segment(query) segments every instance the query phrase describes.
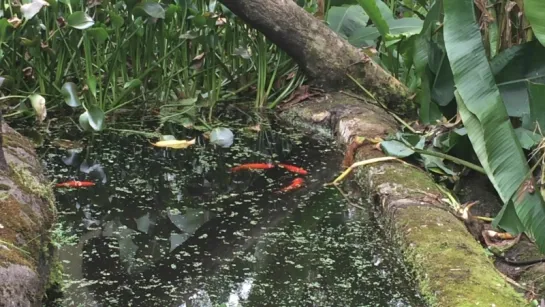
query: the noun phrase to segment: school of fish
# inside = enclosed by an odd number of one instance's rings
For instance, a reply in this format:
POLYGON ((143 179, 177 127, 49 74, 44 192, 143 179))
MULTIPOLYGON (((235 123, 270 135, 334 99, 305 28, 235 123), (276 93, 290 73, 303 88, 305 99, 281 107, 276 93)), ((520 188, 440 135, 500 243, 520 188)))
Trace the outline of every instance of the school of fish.
MULTIPOLYGON (((243 170, 265 170, 270 169, 275 167, 275 165, 271 163, 247 163, 231 168, 231 172, 235 172, 243 170)), ((95 185, 95 182, 85 181, 76 181, 74 180, 61 183, 57 183, 55 186, 59 188, 71 188, 90 187, 95 185)), ((277 192, 286 192, 294 190, 299 188, 304 185, 304 179, 300 177, 296 177, 288 186, 282 188, 277 192)), ((302 168, 296 166, 283 163, 279 163, 278 166, 287 170, 293 173, 301 175, 306 175, 309 173, 302 168)))
MULTIPOLYGON (((271 163, 247 163, 231 168, 231 172, 235 172, 243 170, 263 170, 270 169, 275 167, 275 165, 271 163)), ((277 191, 281 193, 291 191, 299 188, 304 185, 304 179, 300 177, 297 177, 287 186, 277 191)), ((279 163, 278 166, 287 170, 290 172, 301 175, 306 175, 309 173, 305 169, 292 165, 283 163, 279 163)))

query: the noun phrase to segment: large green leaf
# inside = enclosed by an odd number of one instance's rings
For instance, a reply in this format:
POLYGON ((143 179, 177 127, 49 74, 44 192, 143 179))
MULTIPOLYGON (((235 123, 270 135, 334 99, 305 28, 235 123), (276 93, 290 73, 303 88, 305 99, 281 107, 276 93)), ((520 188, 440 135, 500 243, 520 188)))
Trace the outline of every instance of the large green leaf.
POLYGON ((434 102, 441 106, 446 106, 453 100, 455 87, 452 72, 449 63, 447 55, 443 52, 439 68, 436 73, 432 88, 431 89, 431 97, 434 102))
MULTIPOLYGON (((407 38, 420 33, 422 29, 423 21, 416 18, 404 18, 402 19, 396 19, 388 21, 389 28, 389 32, 386 37, 389 46, 397 42, 402 38, 407 38)), ((381 35, 378 28, 374 26, 370 26, 366 27, 362 27, 354 31, 353 35, 349 36, 348 41, 353 45, 359 48, 374 45, 374 41, 380 37, 381 35)))
POLYGON ((545 46, 545 1, 541 0, 524 0, 524 8, 525 16, 528 20, 531 26, 533 31, 537 38, 541 43, 541 44, 545 46))
POLYGON ((436 43, 432 41, 432 33, 434 25, 440 22, 441 16, 441 6, 436 2, 431 8, 424 21, 421 33, 416 38, 414 41, 414 46, 415 50, 413 60, 417 76, 421 78, 421 86, 420 90, 417 94, 417 99, 420 104, 419 117, 423 124, 430 124, 443 117, 436 103, 433 102, 431 98, 431 80, 433 79, 429 64, 430 54, 432 54, 436 51, 442 51, 438 48, 436 43))
MULTIPOLYGON (((455 95, 458 106, 458 110, 459 112, 473 147, 478 156, 481 163, 487 174, 492 174, 487 154, 482 154, 486 149, 484 148, 485 144, 485 139, 484 131, 477 117, 468 110, 458 91, 455 91, 455 95)), ((509 201, 503 207, 494 220, 493 223, 494 227, 500 226, 507 231, 513 234, 517 234, 523 232, 524 228, 513 207, 513 201, 509 201)))
POLYGON ((94 23, 93 19, 83 11, 76 11, 68 16, 66 20, 68 25, 72 27, 77 29, 82 30, 86 29, 92 26, 94 23))
POLYGON ((31 1, 28 3, 24 4, 20 6, 20 10, 22 14, 25 19, 32 19, 35 15, 39 13, 43 6, 47 6, 50 4, 49 3, 43 0, 34 0, 36 1, 31 1))
POLYGON ((381 36, 377 28, 373 26, 365 27, 360 28, 353 32, 353 34, 347 40, 354 46, 359 48, 371 46, 375 46, 375 41, 381 36))
POLYGON ((545 48, 538 41, 533 41, 504 50, 491 61, 491 67, 495 75, 495 79, 510 117, 520 117, 524 114, 530 112, 529 107, 529 101, 526 83, 529 80, 535 83, 545 83, 545 57, 542 55, 545 54, 545 48))
POLYGON ((358 29, 365 28, 369 18, 361 6, 357 5, 352 5, 348 6, 331 7, 327 15, 327 20, 328 24, 331 29, 345 38, 350 37, 354 31, 358 29))
POLYGON ((63 96, 67 105, 74 108, 79 106, 82 104, 81 103, 78 96, 77 89, 76 85, 72 82, 67 82, 62 86, 61 91, 61 93, 63 96))
POLYGON ((388 16, 392 16, 392 13, 386 5, 386 9, 384 9, 385 3, 380 0, 358 0, 358 2, 362 7, 365 11, 376 27, 381 35, 384 36, 389 33, 389 27, 387 22, 388 16))
POLYGON ((86 112, 81 115, 80 118, 80 124, 84 129, 87 125, 89 126, 96 131, 101 131, 104 127, 104 123, 105 115, 103 111, 98 106, 92 105, 90 107, 86 108, 86 112), (82 121, 87 122, 82 124, 82 121))
POLYGON ((420 18, 409 17, 407 18, 388 20, 389 32, 384 39, 389 40, 398 40, 402 38, 406 38, 420 33, 423 27, 423 22, 420 18))
MULTIPOLYGON (((509 119, 498 88, 495 83, 485 52, 479 26, 475 19, 474 4, 473 0, 444 0, 445 19, 444 24, 445 46, 450 62, 459 98, 457 100, 462 118, 474 149, 489 178, 505 205, 512 201, 517 215, 524 226, 526 233, 535 240, 541 251, 545 251, 545 205, 539 193, 522 189, 531 174, 525 157, 509 119)), ((502 224, 498 225, 505 229, 517 229, 517 225, 502 224)), ((496 222, 502 217, 496 217, 496 222)))
POLYGON ((163 19, 165 18, 165 11, 161 4, 152 2, 145 2, 135 6, 134 10, 133 8, 133 13, 138 16, 144 16, 146 15, 154 18, 163 19))

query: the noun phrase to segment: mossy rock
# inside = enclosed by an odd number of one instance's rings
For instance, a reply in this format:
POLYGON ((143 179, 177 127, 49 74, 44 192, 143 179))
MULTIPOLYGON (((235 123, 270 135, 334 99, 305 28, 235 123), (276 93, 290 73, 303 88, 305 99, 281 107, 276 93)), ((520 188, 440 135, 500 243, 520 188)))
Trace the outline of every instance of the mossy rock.
POLYGON ((54 262, 54 250, 51 243, 50 231, 56 220, 56 215, 53 192, 49 183, 43 174, 43 170, 31 143, 25 138, 5 124, 2 127, 4 139, 4 153, 9 166, 8 170, 0 171, 0 201, 2 208, 0 212, 0 301, 8 306, 41 306, 45 291, 50 282, 49 268, 54 262))

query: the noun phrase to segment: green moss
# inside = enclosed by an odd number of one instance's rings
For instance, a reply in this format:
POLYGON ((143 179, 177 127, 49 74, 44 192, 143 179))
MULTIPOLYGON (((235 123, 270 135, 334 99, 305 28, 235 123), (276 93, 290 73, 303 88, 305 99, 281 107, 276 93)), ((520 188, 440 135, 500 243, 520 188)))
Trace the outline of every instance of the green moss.
POLYGON ((32 222, 36 219, 36 216, 28 206, 19 204, 13 196, 9 196, 3 203, 2 211, 0 209, 0 223, 3 227, 0 230, 0 238, 7 248, 0 249, 0 265, 15 264, 20 264, 35 268, 37 261, 32 260, 32 255, 37 255, 40 250, 40 230, 36 223, 32 222), (21 246, 20 242, 25 242, 25 246, 21 246))
MULTIPOLYGON (((385 216, 391 216, 389 223, 392 232, 403 248, 407 261, 412 268, 419 282, 420 291, 431 306, 492 306, 525 306, 524 300, 498 273, 492 262, 487 258, 481 245, 470 236, 466 228, 457 218, 447 211, 427 206, 411 206, 391 212, 386 212, 385 216)), ((430 176, 415 167, 402 164, 398 162, 389 162, 357 168, 355 177, 361 186, 376 192, 380 186, 382 194, 396 199, 421 200, 428 195, 444 196, 430 176)), ((434 198, 427 197, 427 203, 434 198)))
POLYGON ((63 272, 63 266, 56 255, 55 254, 52 258, 54 259, 50 268, 50 274, 48 282, 46 286, 46 289, 54 287, 57 287, 62 288, 64 283, 63 272))
POLYGON ((19 187, 24 189, 25 191, 43 198, 48 199, 53 198, 53 194, 51 188, 41 183, 27 168, 16 165, 10 165, 12 171, 13 179, 15 180, 19 187))
POLYGON ((388 184, 404 189, 398 193, 405 197, 420 199, 425 195, 421 192, 437 195, 443 195, 435 183, 427 174, 418 169, 413 166, 406 165, 399 162, 383 162, 383 163, 360 167, 355 170, 356 177, 360 186, 370 189, 375 189, 383 184, 388 184))
POLYGON ((45 223, 44 223, 47 228, 51 227, 55 219, 57 214, 56 210, 54 194, 51 187, 41 182, 26 168, 16 165, 10 165, 12 173, 11 178, 15 181, 19 188, 26 192, 37 196, 45 200, 49 205, 49 212, 41 212, 46 219, 45 223))
POLYGON ((7 133, 3 134, 3 144, 5 148, 19 148, 23 149, 26 153, 30 153, 28 154, 34 153, 34 148, 30 142, 23 136, 17 133, 7 133))
POLYGON ((522 306, 526 304, 522 296, 513 289, 497 272, 493 264, 484 254, 484 250, 476 240, 468 240, 467 230, 456 218, 443 210, 433 208, 416 206, 400 209, 396 214, 397 228, 404 230, 407 259, 415 269, 419 278, 421 290, 431 304, 439 306, 492 306, 522 306))

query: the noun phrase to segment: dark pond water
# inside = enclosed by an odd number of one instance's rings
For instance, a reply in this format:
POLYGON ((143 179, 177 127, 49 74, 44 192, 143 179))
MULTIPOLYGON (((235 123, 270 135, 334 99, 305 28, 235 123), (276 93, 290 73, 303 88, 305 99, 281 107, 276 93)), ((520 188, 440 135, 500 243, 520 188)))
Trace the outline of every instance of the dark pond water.
MULTIPOLYGON (((230 149, 216 148, 198 137, 198 144, 187 149, 173 150, 153 147, 144 137, 133 135, 124 136, 116 132, 105 132, 90 139, 79 139, 75 131, 55 131, 56 138, 77 140, 83 143, 82 150, 61 149, 56 142, 46 141, 39 150, 50 177, 58 182, 73 180, 87 180, 97 182, 95 187, 74 189, 57 189, 56 193, 64 237, 74 236, 73 244, 64 246, 60 251, 65 270, 66 290, 58 306, 423 306, 414 285, 396 249, 381 229, 368 205, 358 200, 348 198, 337 189, 324 187, 340 170, 341 154, 333 150, 334 146, 296 132, 275 127, 257 132, 235 129, 235 143, 230 149), (298 176, 279 168, 262 171, 229 172, 229 167, 248 162, 283 162, 297 165, 309 171, 303 188, 281 195, 277 191, 298 176)), ((169 133, 186 140, 198 134, 166 127, 169 133)))

